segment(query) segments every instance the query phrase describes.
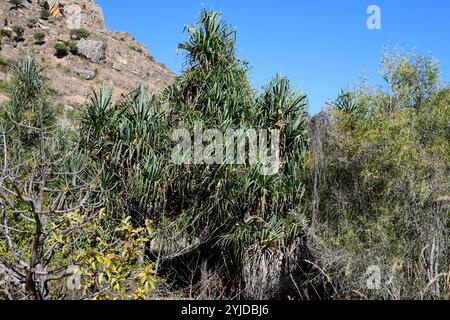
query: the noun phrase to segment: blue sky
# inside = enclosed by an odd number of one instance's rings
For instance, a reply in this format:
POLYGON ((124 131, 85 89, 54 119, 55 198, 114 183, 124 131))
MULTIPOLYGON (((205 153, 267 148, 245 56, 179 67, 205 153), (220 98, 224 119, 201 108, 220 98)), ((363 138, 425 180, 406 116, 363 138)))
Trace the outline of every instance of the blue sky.
POLYGON ((259 89, 277 73, 281 73, 291 79, 293 85, 309 96, 310 112, 314 114, 322 108, 326 102, 336 97, 339 89, 348 87, 365 75, 371 83, 380 83, 379 73, 381 56, 386 42, 390 48, 402 46, 423 54, 430 53, 441 62, 443 82, 449 82, 450 75, 450 0, 444 0, 257 0, 166 0, 162 1, 144 0, 96 0, 104 10, 107 27, 115 31, 127 31, 148 48, 157 61, 165 64, 176 73, 180 72, 183 64, 183 56, 176 53, 177 44, 185 40, 182 33, 184 25, 194 23, 203 7, 222 12, 226 21, 237 29, 237 53, 239 57, 248 61, 252 67, 250 78, 255 89, 259 89), (369 30, 366 26, 368 5, 376 4, 381 8, 382 30, 369 30))

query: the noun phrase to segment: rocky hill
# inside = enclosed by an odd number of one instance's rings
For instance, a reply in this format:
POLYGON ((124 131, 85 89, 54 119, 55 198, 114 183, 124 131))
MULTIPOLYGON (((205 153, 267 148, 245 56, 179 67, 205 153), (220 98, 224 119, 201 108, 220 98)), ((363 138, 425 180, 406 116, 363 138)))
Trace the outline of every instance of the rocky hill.
POLYGON ((105 86, 114 87, 114 95, 117 96, 128 92, 142 83, 150 92, 156 92, 173 79, 174 74, 164 66, 156 62, 146 48, 126 32, 115 32, 105 29, 102 9, 92 0, 0 0, 0 100, 5 98, 4 91, 10 76, 8 72, 8 65, 12 59, 29 55, 35 57, 45 68, 45 75, 55 92, 57 103, 68 108, 75 108, 84 102, 86 97, 92 90, 105 86))

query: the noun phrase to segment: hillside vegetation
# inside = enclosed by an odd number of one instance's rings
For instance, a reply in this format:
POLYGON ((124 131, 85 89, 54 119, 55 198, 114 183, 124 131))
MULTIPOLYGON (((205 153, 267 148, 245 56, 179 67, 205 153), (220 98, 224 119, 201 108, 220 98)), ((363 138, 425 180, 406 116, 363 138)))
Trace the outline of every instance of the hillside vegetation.
POLYGON ((0 108, 0 298, 7 299, 334 299, 450 299, 449 245, 450 181, 450 88, 440 83, 439 66, 432 57, 408 54, 386 53, 382 59, 384 86, 374 86, 364 83, 342 92, 323 112, 311 118, 308 114, 307 95, 292 88, 288 79, 277 75, 259 93, 253 90, 248 79, 249 64, 236 58, 235 33, 216 12, 203 11, 197 23, 185 29, 186 41, 178 46, 185 58, 184 72, 158 94, 148 94, 142 86, 119 99, 113 99, 110 89, 103 89, 90 95, 81 109, 75 111, 69 126, 61 124, 59 110, 53 103, 52 91, 42 79, 42 67, 30 57, 11 62, 12 80, 6 89, 9 98, 0 108), (197 124, 225 132, 230 129, 280 129, 281 169, 274 175, 261 175, 261 163, 240 165, 196 164, 176 164, 172 158, 174 129, 183 128, 193 133, 197 124))
MULTIPOLYGON (((113 95, 116 99, 124 92, 132 90, 142 83, 150 93, 155 93, 173 80, 174 74, 164 66, 156 62, 150 52, 127 32, 112 32, 105 27, 103 11, 95 0, 23 0, 16 6, 7 0, 1 0, 0 5, 0 83, 11 81, 11 76, 3 66, 18 57, 32 56, 40 65, 45 66, 42 76, 54 92, 51 99, 54 105, 65 109, 69 117, 72 110, 83 104, 86 97, 95 88, 99 88, 104 85, 114 88, 113 95)), ((6 100, 4 90, 0 86, 0 103, 6 100)))

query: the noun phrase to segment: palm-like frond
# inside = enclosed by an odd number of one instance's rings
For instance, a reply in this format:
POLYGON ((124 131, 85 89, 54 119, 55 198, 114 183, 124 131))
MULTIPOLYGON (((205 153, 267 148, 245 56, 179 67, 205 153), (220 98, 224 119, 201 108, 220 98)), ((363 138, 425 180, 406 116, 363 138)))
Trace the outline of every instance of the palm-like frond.
POLYGON ((358 107, 357 101, 352 93, 341 90, 339 94, 337 99, 333 102, 331 104, 334 108, 350 113, 357 111, 358 107))
POLYGON ((188 62, 191 67, 201 67, 207 69, 223 61, 231 62, 234 57, 235 31, 230 29, 221 19, 221 14, 204 10, 200 15, 199 22, 193 26, 186 26, 185 31, 188 38, 187 42, 179 45, 178 49, 186 52, 188 62))

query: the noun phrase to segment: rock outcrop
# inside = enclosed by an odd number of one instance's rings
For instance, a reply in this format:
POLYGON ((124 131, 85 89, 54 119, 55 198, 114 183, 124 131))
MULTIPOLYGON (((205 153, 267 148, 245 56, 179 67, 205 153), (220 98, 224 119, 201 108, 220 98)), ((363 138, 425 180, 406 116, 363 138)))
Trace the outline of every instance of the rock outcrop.
POLYGON ((89 80, 94 79, 96 75, 94 71, 83 69, 77 69, 76 68, 75 73, 84 79, 89 80))
POLYGON ((45 68, 45 75, 51 87, 55 90, 57 103, 62 106, 69 105, 75 107, 83 103, 92 90, 107 86, 113 87, 115 97, 128 92, 142 84, 151 92, 155 93, 173 80, 174 74, 163 65, 156 62, 146 48, 125 32, 115 32, 105 29, 102 9, 92 0, 24 0, 24 5, 14 8, 5 0, 0 0, 0 35, 0 101, 2 97, 2 90, 10 77, 7 72, 8 62, 19 57, 34 56, 45 68), (20 28, 24 29, 22 35, 17 34, 20 28), (57 55, 55 45, 61 50, 57 55))
POLYGON ((96 63, 101 63, 106 61, 106 46, 105 42, 92 40, 80 39, 77 44, 77 50, 78 54, 96 63))

